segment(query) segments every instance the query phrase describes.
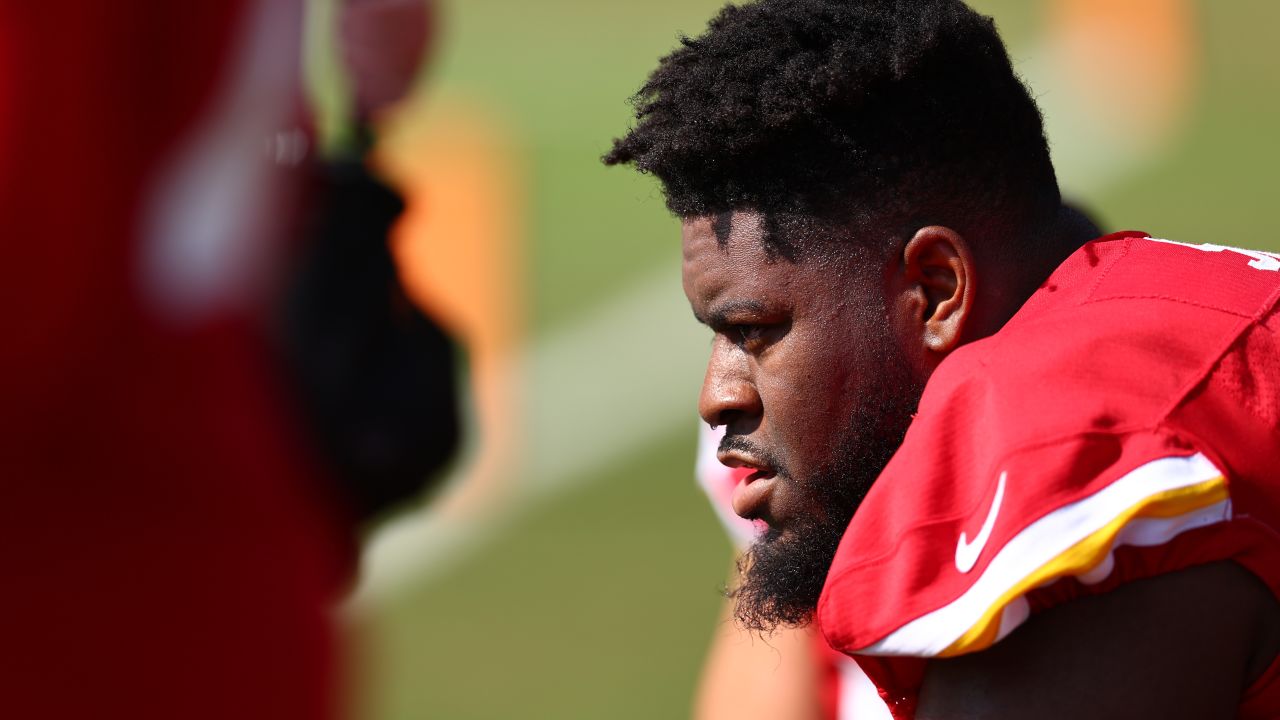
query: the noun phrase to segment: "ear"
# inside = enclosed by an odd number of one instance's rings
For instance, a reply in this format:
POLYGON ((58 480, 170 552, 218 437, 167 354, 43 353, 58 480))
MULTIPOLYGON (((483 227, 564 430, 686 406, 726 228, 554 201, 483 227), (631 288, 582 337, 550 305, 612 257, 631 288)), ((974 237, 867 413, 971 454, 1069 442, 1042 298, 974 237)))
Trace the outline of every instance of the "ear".
POLYGON ((919 229, 904 246, 900 259, 901 264, 891 281, 890 288, 893 312, 892 321, 899 339, 908 355, 918 360, 926 376, 942 358, 961 345, 964 330, 973 313, 975 292, 973 259, 968 246, 960 235, 949 228, 941 226, 929 226, 919 229))

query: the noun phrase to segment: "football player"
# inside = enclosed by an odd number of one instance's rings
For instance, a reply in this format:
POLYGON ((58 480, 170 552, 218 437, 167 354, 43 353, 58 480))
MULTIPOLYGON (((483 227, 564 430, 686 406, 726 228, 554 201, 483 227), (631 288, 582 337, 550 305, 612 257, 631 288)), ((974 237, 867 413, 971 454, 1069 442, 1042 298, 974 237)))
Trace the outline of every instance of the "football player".
POLYGON ((748 473, 730 500, 736 513, 768 525, 746 553, 733 595, 738 623, 756 631, 814 623, 832 647, 858 659, 897 718, 1274 717, 1280 714, 1280 534, 1280 316, 1280 256, 1204 243, 1178 243, 1130 231, 1087 240, 1074 213, 1063 207, 1036 104, 1015 74, 992 22, 956 0, 764 0, 723 10, 706 32, 665 57, 636 97, 637 124, 604 158, 657 176, 682 227, 685 290, 696 318, 715 333, 698 409, 706 423, 725 428, 717 458, 748 473))

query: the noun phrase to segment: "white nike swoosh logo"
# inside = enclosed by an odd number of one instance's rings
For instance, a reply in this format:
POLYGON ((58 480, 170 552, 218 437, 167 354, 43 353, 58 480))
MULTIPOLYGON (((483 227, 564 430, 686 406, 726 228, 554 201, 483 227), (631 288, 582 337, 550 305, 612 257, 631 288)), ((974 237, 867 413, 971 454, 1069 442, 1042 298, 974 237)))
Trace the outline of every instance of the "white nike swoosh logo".
POLYGON ((962 573, 967 573, 972 570, 989 539, 995 523, 1002 501, 1005 488, 1007 473, 1002 472, 999 478, 995 496, 991 507, 985 521, 978 534, 971 543, 967 540, 967 535, 962 531, 956 550, 955 561, 957 569, 962 573))

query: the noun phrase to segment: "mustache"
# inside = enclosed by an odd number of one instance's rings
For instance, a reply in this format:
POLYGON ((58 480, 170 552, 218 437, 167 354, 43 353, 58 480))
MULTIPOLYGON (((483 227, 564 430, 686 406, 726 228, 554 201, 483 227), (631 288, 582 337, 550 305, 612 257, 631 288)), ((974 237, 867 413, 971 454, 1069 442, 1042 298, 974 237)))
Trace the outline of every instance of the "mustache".
POLYGON ((718 448, 720 452, 737 451, 749 455, 768 466, 771 470, 780 475, 789 476, 785 468, 777 456, 760 445, 740 435, 726 435, 720 441, 718 448))

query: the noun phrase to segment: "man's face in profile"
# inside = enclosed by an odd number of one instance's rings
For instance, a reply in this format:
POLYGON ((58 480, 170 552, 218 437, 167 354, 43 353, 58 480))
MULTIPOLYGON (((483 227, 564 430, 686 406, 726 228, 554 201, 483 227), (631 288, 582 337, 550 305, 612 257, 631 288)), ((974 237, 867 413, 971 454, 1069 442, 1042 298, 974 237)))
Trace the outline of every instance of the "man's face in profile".
POLYGON ((882 261, 874 253, 838 249, 792 261, 770 251, 763 234, 764 223, 758 214, 738 211, 718 240, 711 217, 688 218, 683 224, 683 284, 696 317, 715 332, 698 408, 704 421, 727 428, 718 456, 723 464, 754 469, 734 493, 733 506, 738 515, 767 522, 769 529, 744 557, 741 582, 733 591, 739 620, 748 627, 761 630, 808 621, 840 538, 862 497, 900 443, 921 392, 890 334, 882 287, 882 261))

